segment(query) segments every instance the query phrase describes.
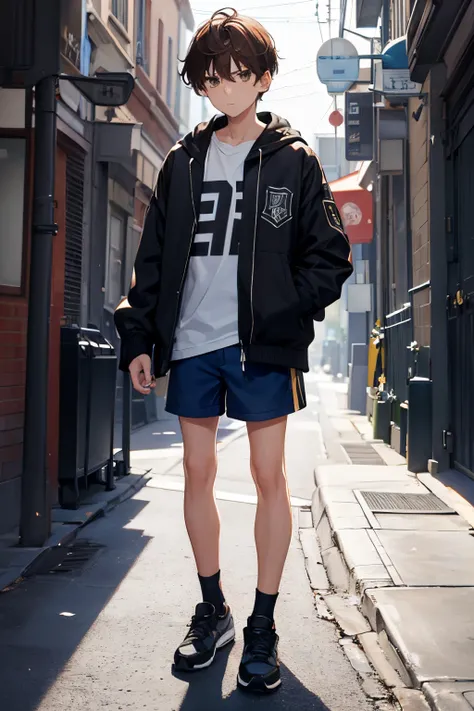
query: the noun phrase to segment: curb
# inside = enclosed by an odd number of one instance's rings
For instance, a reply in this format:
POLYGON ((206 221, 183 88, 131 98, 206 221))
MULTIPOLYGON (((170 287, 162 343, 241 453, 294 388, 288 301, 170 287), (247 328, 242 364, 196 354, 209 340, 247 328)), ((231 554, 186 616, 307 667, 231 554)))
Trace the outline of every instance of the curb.
MULTIPOLYGON (((342 409, 326 413, 321 419, 329 460, 315 469, 315 489, 311 510, 316 538, 332 592, 316 591, 316 606, 320 618, 335 621, 347 642, 358 645, 357 658, 363 652, 390 694, 389 701, 405 711, 474 711, 474 676, 471 682, 454 682, 436 675, 437 681, 429 682, 427 676, 419 675, 419 668, 407 639, 398 627, 395 610, 397 590, 407 588, 384 548, 378 533, 381 526, 367 504, 360 491, 374 491, 398 493, 433 493, 464 520, 467 535, 473 535, 474 521, 474 508, 458 494, 449 488, 450 479, 437 478, 428 473, 415 475, 407 472, 406 461, 382 442, 374 439, 362 418, 342 409), (376 465, 366 466, 347 458, 343 465, 339 454, 346 443, 360 442, 371 446, 384 462, 376 465)), ((307 565, 307 572, 311 582, 311 566, 307 565)))
MULTIPOLYGON (((89 505, 85 503, 76 513, 78 518, 82 515, 83 519, 73 523, 65 522, 54 531, 43 547, 38 549, 31 549, 31 555, 24 567, 12 566, 12 571, 6 570, 0 577, 0 594, 10 592, 26 578, 32 576, 42 560, 50 555, 52 550, 58 547, 65 547, 72 544, 82 529, 100 517, 104 516, 122 503, 130 498, 146 485, 149 479, 148 472, 143 472, 127 482, 129 485, 113 491, 108 499, 96 504, 89 505), (85 508, 93 509, 84 513, 85 508)), ((124 477, 117 481, 118 485, 129 477, 124 477)))

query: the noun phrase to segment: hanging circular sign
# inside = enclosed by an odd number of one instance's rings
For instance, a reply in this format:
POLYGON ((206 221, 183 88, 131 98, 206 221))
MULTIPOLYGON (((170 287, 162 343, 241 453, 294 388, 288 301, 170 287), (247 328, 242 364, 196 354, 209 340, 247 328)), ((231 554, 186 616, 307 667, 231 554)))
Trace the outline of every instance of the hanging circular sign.
POLYGON ((321 82, 326 85, 329 94, 338 94, 343 93, 348 90, 351 86, 359 77, 359 66, 360 62, 357 50, 352 43, 345 39, 341 38, 332 38, 324 43, 319 49, 317 57, 317 70, 318 76, 321 82))
POLYGON ((329 116, 329 123, 334 127, 339 127, 343 125, 344 121, 344 119, 342 113, 338 110, 334 110, 329 116))

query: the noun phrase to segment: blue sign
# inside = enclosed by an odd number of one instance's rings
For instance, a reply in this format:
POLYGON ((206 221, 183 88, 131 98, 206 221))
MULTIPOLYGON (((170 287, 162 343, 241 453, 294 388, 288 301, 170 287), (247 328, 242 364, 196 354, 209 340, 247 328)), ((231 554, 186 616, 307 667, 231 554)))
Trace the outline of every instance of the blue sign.
POLYGON ((344 93, 352 84, 358 80, 359 74, 359 57, 356 48, 347 40, 340 38, 333 38, 324 43, 319 50, 317 58, 317 70, 318 76, 321 82, 326 85, 329 94, 334 94, 344 93))

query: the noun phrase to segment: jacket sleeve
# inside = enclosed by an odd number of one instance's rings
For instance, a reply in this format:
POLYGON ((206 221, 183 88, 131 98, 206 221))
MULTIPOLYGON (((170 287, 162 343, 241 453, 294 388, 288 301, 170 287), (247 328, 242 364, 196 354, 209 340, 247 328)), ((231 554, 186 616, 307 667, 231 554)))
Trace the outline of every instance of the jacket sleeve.
POLYGON ((294 279, 296 288, 300 297, 303 313, 310 315, 317 320, 323 320, 324 316, 323 310, 340 298, 342 287, 344 283, 352 273, 353 269, 350 259, 350 245, 331 191, 317 157, 312 151, 308 151, 304 159, 297 242, 294 257, 294 279))
POLYGON ((169 184, 173 153, 171 152, 165 160, 159 174, 156 186, 148 207, 133 271, 129 293, 118 305, 114 315, 115 324, 121 339, 121 350, 119 364, 121 370, 127 372, 130 364, 138 355, 147 354, 151 357, 155 339, 155 331, 154 318, 157 306, 160 283, 162 252, 165 229, 169 184))

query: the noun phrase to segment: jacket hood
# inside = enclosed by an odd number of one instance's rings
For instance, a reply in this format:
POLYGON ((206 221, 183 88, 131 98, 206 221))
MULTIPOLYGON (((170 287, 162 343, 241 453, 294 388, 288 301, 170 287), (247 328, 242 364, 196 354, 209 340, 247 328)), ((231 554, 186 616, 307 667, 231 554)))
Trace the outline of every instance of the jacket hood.
MULTIPOLYGON (((257 114, 259 120, 266 124, 265 129, 252 148, 249 157, 262 150, 263 155, 275 152, 288 144, 298 142, 306 143, 297 130, 292 129, 287 120, 269 112, 261 112, 257 114)), ((195 129, 179 141, 189 155, 199 161, 203 162, 208 150, 212 135, 216 131, 221 129, 227 125, 228 121, 226 115, 217 115, 208 122, 199 124, 195 129)))

